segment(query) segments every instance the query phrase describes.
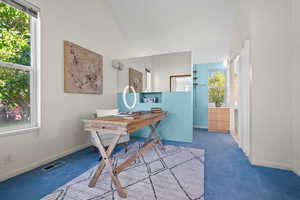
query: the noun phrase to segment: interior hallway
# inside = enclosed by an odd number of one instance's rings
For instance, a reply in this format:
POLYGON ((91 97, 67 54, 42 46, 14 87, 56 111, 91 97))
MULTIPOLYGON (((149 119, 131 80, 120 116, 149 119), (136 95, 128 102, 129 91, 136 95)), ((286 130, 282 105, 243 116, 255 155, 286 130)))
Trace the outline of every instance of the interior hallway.
MULTIPOLYGON (((248 160, 230 135, 221 133, 208 133, 207 131, 199 129, 194 129, 194 140, 192 144, 166 141, 165 144, 173 144, 187 146, 204 149, 206 150, 205 159, 205 199, 210 200, 300 200, 300 178, 294 172, 255 166, 251 166, 248 160)), ((65 165, 46 172, 42 171, 40 167, 36 169, 0 183, 0 196, 1 200, 37 200, 96 165, 98 162, 96 153, 91 150, 91 148, 88 148, 65 157, 59 160, 65 161, 65 165)), ((135 138, 130 141, 142 140, 139 138, 135 138)))
POLYGON ((198 129, 194 129, 194 141, 192 146, 206 150, 205 159, 205 186, 206 200, 286 200, 300 200, 300 179, 294 172, 270 168, 254 166, 251 165, 245 155, 234 140, 229 134, 217 133, 212 133, 198 129))

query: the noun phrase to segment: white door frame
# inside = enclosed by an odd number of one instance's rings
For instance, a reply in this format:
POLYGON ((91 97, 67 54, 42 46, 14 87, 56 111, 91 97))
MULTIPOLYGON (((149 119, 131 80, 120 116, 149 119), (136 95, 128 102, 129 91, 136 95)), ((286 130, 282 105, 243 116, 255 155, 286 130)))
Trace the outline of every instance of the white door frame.
POLYGON ((246 40, 240 54, 239 60, 240 58, 239 67, 238 65, 239 71, 238 81, 239 83, 239 103, 238 108, 239 112, 238 119, 239 124, 238 125, 239 129, 240 141, 240 146, 246 155, 249 156, 250 154, 250 147, 251 149, 250 142, 250 107, 251 103, 250 102, 251 98, 250 93, 251 95, 251 76, 250 53, 250 41, 246 40))

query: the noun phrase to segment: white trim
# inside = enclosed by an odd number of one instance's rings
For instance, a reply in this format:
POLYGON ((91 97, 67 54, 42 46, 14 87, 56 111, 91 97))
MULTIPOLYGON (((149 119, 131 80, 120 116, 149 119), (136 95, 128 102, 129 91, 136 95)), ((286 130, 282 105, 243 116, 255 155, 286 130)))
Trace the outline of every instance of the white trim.
POLYGON ((39 105, 38 98, 39 94, 38 90, 39 86, 38 87, 39 80, 38 82, 39 76, 38 72, 39 74, 38 56, 39 58, 38 49, 38 30, 39 26, 38 23, 38 19, 31 17, 31 64, 32 68, 30 76, 30 92, 31 118, 31 125, 32 127, 41 125, 38 121, 39 117, 38 115, 39 113, 39 105))
POLYGON ((282 163, 269 162, 256 160, 250 160, 251 164, 254 165, 260 166, 273 168, 287 170, 293 170, 293 169, 290 165, 282 163))
POLYGON ((30 66, 23 65, 19 64, 11 63, 0 61, 0 66, 1 66, 14 69, 18 69, 27 71, 31 71, 32 69, 32 67, 30 66))
POLYGON ((46 164, 50 162, 52 162, 58 159, 68 155, 86 148, 92 145, 90 143, 86 143, 86 144, 79 145, 63 152, 59 153, 55 155, 50 156, 47 158, 43 160, 37 161, 26 166, 13 171, 9 172, 5 174, 1 174, 0 178, 0 182, 8 179, 23 173, 39 167, 46 164))
POLYGON ((4 137, 9 136, 22 134, 27 133, 31 133, 39 130, 41 128, 39 127, 30 127, 26 128, 21 128, 17 129, 7 130, 0 131, 0 137, 4 137))
POLYGON ((226 86, 209 86, 209 88, 221 88, 219 89, 224 88, 226 89, 226 86))
POLYGON ((235 135, 231 133, 234 131, 230 130, 229 133, 237 144, 238 144, 239 148, 242 149, 240 144, 240 140, 238 136, 239 135, 235 135))
POLYGON ((40 9, 33 4, 25 0, 0 0, 1 3, 1 1, 17 9, 28 14, 33 17, 38 17, 38 16, 40 9))
POLYGON ((252 82, 251 73, 250 54, 250 44, 247 39, 244 43, 243 47, 240 52, 239 56, 236 57, 234 61, 234 67, 238 67, 236 69, 238 73, 239 94, 238 111, 238 129, 240 140, 240 146, 243 151, 247 156, 251 156, 251 95, 252 91, 251 90, 251 86, 252 82))
POLYGON ((34 131, 40 128, 40 84, 40 45, 40 24, 38 19, 31 17, 30 20, 30 29, 31 41, 30 60, 31 66, 28 66, 0 61, 0 66, 1 66, 13 69, 17 69, 27 71, 30 73, 30 86, 29 84, 30 90, 30 126, 22 127, 15 126, 8 130, 0 130, 0 136, 6 136, 9 134, 13 135, 26 133, 34 131))
POLYGON ((29 84, 30 90, 30 114, 31 126, 34 126, 36 123, 36 100, 36 92, 35 88, 36 88, 34 84, 35 84, 35 70, 36 64, 35 53, 36 55, 35 41, 36 35, 35 37, 36 30, 35 21, 30 17, 30 32, 31 38, 30 36, 31 42, 30 40, 31 44, 30 59, 31 59, 30 64, 31 62, 32 69, 30 72, 30 86, 29 84))
POLYGON ((295 168, 294 170, 293 168, 294 173, 297 174, 300 178, 300 169, 299 168, 295 168))
POLYGON ((35 72, 35 81, 36 89, 35 87, 36 95, 36 123, 38 127, 41 127, 41 31, 40 18, 38 15, 38 18, 33 18, 35 21, 36 35, 35 40, 36 56, 35 65, 36 63, 35 72))

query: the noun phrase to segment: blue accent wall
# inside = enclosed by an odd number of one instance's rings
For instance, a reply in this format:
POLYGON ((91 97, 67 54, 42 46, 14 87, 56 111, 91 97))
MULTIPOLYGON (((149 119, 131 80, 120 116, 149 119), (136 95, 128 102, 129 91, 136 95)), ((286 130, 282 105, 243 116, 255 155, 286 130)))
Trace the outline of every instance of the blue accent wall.
MULTIPOLYGON (((157 130, 162 139, 174 141, 185 142, 192 142, 193 138, 193 104, 192 92, 161 92, 161 103, 140 103, 140 94, 138 94, 138 101, 136 106, 133 111, 144 111, 149 110, 153 107, 159 107, 163 109, 161 110, 167 111, 167 118, 163 119, 157 130)), ((121 112, 128 112, 128 110, 123 103, 122 97, 122 93, 117 93, 117 103, 118 107, 121 112)), ((133 133, 134 136, 143 137, 147 137, 150 132, 150 128, 146 127, 133 133)), ((129 104, 131 105, 133 98, 133 94, 127 94, 127 99, 129 104)))
POLYGON ((193 112, 194 113, 193 122, 194 126, 207 127, 208 125, 208 82, 209 72, 210 70, 219 69, 224 69, 224 66, 222 62, 218 62, 220 63, 215 63, 197 64, 193 65, 193 70, 198 70, 196 71, 198 72, 194 73, 194 77, 198 77, 199 78, 193 81, 197 83, 199 84, 193 88, 193 103, 194 107, 193 112))

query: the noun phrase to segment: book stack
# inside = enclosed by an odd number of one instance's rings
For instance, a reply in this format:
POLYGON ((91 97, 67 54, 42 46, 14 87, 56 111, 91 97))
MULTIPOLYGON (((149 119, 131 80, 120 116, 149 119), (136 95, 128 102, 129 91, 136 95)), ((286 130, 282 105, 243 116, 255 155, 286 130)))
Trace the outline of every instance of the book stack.
POLYGON ((151 108, 151 112, 154 113, 158 113, 162 112, 162 109, 160 108, 151 108))
POLYGON ((136 113, 122 112, 119 113, 113 116, 118 117, 125 119, 127 119, 131 120, 139 118, 138 114, 136 113))

